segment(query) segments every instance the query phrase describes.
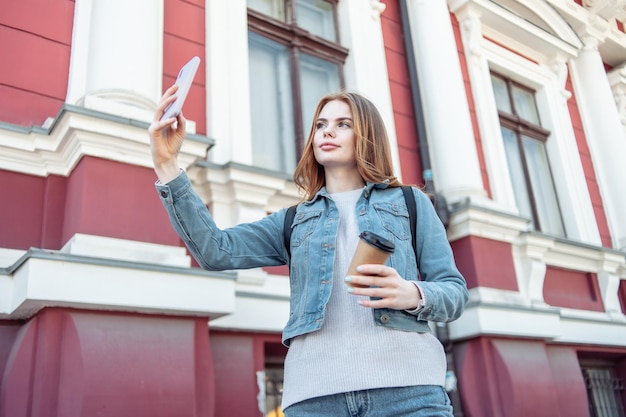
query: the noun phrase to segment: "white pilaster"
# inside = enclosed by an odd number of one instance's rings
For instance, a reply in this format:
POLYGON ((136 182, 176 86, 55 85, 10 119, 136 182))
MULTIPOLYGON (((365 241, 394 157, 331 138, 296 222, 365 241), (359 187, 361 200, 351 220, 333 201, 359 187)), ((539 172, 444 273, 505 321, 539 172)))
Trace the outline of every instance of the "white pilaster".
POLYGON ((619 115, 598 48, 598 41, 594 38, 589 36, 584 38, 585 46, 580 52, 579 57, 572 62, 572 79, 575 86, 578 104, 583 122, 587 140, 607 217, 613 241, 613 246, 621 250, 626 249, 626 195, 624 191, 624 182, 626 178, 626 166, 623 161, 626 151, 626 139, 619 115))
POLYGON ((469 197, 473 199, 483 199, 486 194, 482 180, 467 98, 449 11, 445 0, 407 1, 412 36, 419 80, 435 186, 452 203, 469 197))
POLYGON ((93 0, 77 0, 75 12, 67 103, 139 120, 150 121, 161 93, 163 34, 163 2, 150 0, 135 0, 130 2, 122 0, 97 1, 93 0))
POLYGON ((245 0, 206 0, 206 41, 207 49, 206 58, 207 136, 216 140, 216 145, 209 154, 209 159, 215 163, 222 164, 232 161, 252 165, 252 149, 250 107, 249 71, 247 9, 245 0))
POLYGON ((373 102, 383 118, 390 140, 391 149, 396 175, 401 176, 397 141, 391 96, 380 16, 385 10, 385 4, 377 0, 371 0, 367 2, 362 0, 347 0, 338 3, 338 9, 341 43, 350 50, 344 69, 347 89, 357 91, 365 96, 373 102))

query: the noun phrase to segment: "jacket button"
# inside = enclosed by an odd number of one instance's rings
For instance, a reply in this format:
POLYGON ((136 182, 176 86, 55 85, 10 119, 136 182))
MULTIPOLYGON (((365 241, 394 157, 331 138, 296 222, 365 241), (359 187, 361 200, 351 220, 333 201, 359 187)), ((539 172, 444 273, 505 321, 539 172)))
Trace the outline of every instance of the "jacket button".
POLYGON ((163 198, 167 198, 168 194, 168 192, 164 190, 163 189, 160 193, 161 197, 163 198))
POLYGON ((390 316, 387 314, 382 314, 380 318, 381 323, 388 323, 390 319, 390 316))

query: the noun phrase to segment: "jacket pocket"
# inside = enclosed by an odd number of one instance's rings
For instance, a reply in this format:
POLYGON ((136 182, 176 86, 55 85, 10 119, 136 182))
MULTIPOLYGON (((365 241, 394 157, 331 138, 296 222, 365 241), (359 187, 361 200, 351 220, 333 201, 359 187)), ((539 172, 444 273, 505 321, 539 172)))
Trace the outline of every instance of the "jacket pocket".
POLYGON ((380 220, 381 225, 392 235, 401 240, 406 240, 410 239, 411 235, 409 219, 407 208, 404 204, 388 203, 375 203, 373 206, 380 220))
POLYGON ((320 210, 306 211, 296 213, 292 224, 291 247, 298 247, 305 243, 310 236, 314 231, 318 223, 322 213, 321 209, 320 210))

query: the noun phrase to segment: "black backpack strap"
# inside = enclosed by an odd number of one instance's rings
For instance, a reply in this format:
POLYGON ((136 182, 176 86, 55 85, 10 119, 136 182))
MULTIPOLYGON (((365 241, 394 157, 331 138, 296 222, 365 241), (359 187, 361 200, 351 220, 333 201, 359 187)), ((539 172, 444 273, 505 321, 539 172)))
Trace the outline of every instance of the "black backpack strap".
POLYGON ((284 240, 284 244, 288 254, 289 258, 291 257, 290 247, 291 248, 290 242, 292 229, 293 218, 294 220, 297 205, 293 205, 288 208, 285 215, 283 230, 284 240))
POLYGON ((407 185, 401 186, 408 211, 409 216, 412 239, 412 244, 417 261, 417 253, 416 230, 416 226, 417 210, 415 198, 412 191, 412 187, 407 185))

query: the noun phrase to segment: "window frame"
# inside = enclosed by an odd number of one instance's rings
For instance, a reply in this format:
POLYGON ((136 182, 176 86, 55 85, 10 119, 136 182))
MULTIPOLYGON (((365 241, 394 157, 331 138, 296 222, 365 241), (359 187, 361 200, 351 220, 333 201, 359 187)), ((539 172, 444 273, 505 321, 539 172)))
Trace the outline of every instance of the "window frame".
POLYGON ((297 3, 292 0, 284 0, 287 21, 283 21, 247 7, 248 31, 271 40, 285 46, 288 52, 290 72, 290 81, 293 106, 292 121, 294 128, 295 154, 296 162, 301 158, 309 130, 303 125, 303 117, 300 62, 300 54, 304 53, 332 63, 338 66, 338 72, 340 88, 345 88, 345 76, 343 71, 349 50, 341 45, 337 11, 337 0, 323 0, 332 5, 334 27, 337 40, 334 42, 311 33, 297 25, 297 3))
POLYGON ((543 228, 537 205, 537 195, 533 188, 533 183, 529 173, 529 165, 523 141, 525 136, 542 143, 547 156, 547 169, 550 174, 551 184, 554 193, 560 226, 563 231, 563 237, 567 237, 567 232, 560 201, 556 186, 554 174, 550 160, 547 144, 551 131, 537 124, 522 118, 517 114, 513 91, 514 87, 532 94, 534 104, 538 117, 541 118, 541 114, 537 106, 537 92, 531 88, 522 84, 503 74, 490 69, 490 77, 495 77, 503 81, 506 86, 507 92, 507 96, 512 114, 497 108, 500 127, 512 131, 515 135, 517 148, 521 158, 522 167, 528 195, 534 229, 542 233, 552 234, 543 228))

